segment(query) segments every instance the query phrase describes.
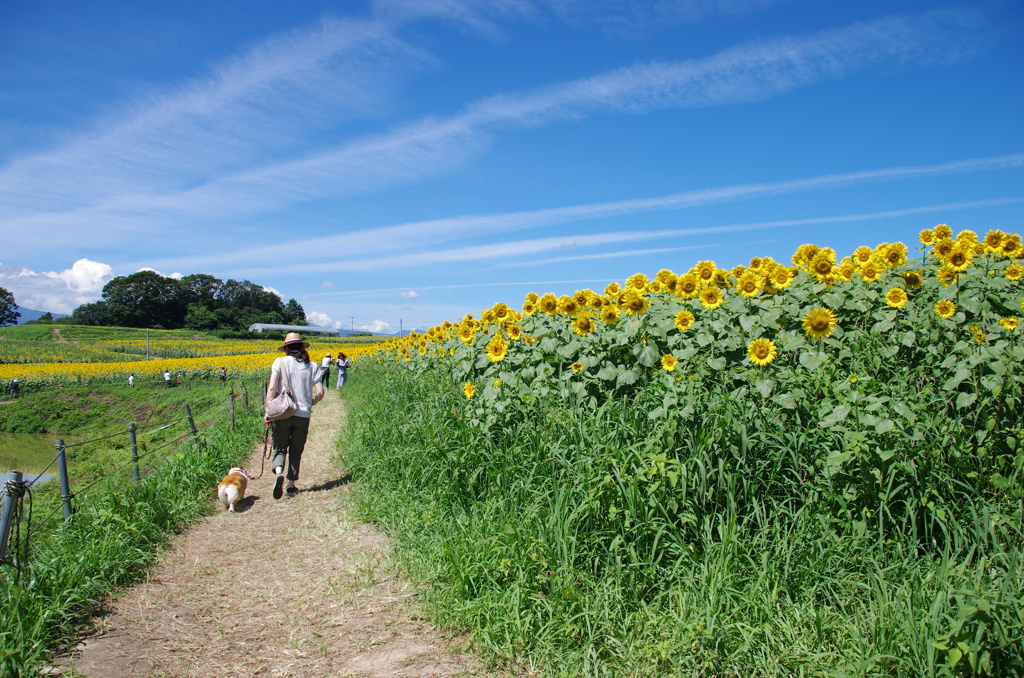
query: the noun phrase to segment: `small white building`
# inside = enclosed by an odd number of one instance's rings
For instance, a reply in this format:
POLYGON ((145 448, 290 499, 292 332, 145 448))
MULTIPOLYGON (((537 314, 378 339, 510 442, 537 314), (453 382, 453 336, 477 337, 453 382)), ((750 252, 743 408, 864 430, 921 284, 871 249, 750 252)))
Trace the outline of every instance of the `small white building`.
POLYGON ((321 334, 331 336, 339 336, 338 330, 334 329, 317 326, 306 326, 260 323, 254 323, 248 327, 249 331, 261 333, 267 331, 281 333, 282 335, 288 332, 297 332, 301 334, 321 334))

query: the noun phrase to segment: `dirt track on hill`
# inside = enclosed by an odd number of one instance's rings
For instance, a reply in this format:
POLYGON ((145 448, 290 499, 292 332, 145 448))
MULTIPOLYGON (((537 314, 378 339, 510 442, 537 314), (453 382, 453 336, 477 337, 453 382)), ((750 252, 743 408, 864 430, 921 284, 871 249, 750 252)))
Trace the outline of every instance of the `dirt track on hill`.
MULTIPOLYGON (((222 510, 187 530, 160 559, 147 581, 130 589, 108 604, 109 613, 96 621, 97 632, 83 639, 72 655, 55 662, 64 675, 93 678, 215 676, 356 676, 360 677, 469 676, 504 676, 481 669, 481 661, 458 649, 459 639, 444 638, 417 611, 417 590, 401 579, 389 560, 385 536, 353 519, 346 476, 330 463, 344 412, 338 392, 332 388, 314 411, 309 440, 304 453, 298 496, 272 499, 273 476, 269 468, 253 483, 235 515, 222 510)), ((249 461, 248 472, 259 473, 262 444, 249 461)))

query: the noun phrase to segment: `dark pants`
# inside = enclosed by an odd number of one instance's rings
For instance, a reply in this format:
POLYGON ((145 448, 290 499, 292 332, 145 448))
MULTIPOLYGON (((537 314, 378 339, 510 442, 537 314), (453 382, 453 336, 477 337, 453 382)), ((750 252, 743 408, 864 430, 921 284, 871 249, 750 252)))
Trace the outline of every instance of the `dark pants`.
POLYGON ((322 377, 322 382, 326 388, 324 389, 329 388, 330 376, 330 366, 326 367, 322 367, 323 376, 322 377))
POLYGON ((299 476, 301 457, 308 434, 310 418, 293 416, 286 419, 273 422, 273 447, 272 468, 285 468, 285 461, 287 456, 287 469, 286 476, 288 480, 297 481, 299 476))

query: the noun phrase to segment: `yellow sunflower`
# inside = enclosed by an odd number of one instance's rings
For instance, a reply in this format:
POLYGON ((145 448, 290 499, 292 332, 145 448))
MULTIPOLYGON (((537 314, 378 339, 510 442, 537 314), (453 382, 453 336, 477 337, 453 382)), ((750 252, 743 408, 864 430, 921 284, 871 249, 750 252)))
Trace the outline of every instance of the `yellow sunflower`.
POLYGON ((532 302, 526 301, 522 307, 523 314, 526 316, 532 316, 537 310, 536 304, 532 302))
POLYGON ((508 344, 500 333, 495 335, 487 345, 486 349, 488 359, 494 363, 503 361, 507 354, 508 344))
POLYGON ((466 345, 473 343, 475 332, 475 328, 472 326, 464 323, 460 326, 459 333, 459 337, 466 345))
POLYGON ((660 269, 656 276, 656 279, 659 280, 662 284, 667 286, 672 284, 673 282, 677 280, 677 275, 672 271, 668 269, 660 269))
POLYGON ((623 294, 620 304, 620 309, 629 315, 634 316, 644 315, 648 310, 650 306, 650 299, 645 295, 640 294, 632 290, 630 290, 623 294))
POLYGON ((695 318, 692 312, 686 309, 683 309, 677 313, 674 320, 674 324, 677 329, 681 331, 686 331, 695 323, 695 318))
POLYGON ((882 267, 877 259, 873 257, 862 265, 859 272, 861 278, 866 282, 875 282, 881 278, 882 272, 882 267))
POLYGON ((503 302, 498 302, 492 309, 497 322, 503 322, 508 316, 511 309, 503 302))
POLYGON ((558 298, 552 293, 546 293, 538 299, 538 306, 539 310, 548 315, 554 315, 558 313, 558 298))
POLYGON ((470 399, 474 397, 476 392, 476 388, 474 383, 466 381, 463 387, 463 391, 465 398, 470 399))
POLYGON ((519 340, 522 336, 522 330, 521 326, 513 324, 505 326, 505 330, 511 340, 519 340))
POLYGON ((819 251, 811 261, 809 271, 819 282, 830 282, 835 265, 834 254, 831 257, 825 249, 819 251))
POLYGON ((626 290, 630 290, 638 292, 645 292, 648 283, 648 279, 646 275, 642 273, 637 273, 627 278, 625 286, 626 290))
POLYGON ((936 275, 940 282, 944 286, 949 286, 957 282, 958 278, 957 272, 952 269, 947 263, 937 270, 936 275))
POLYGON ((1004 235, 1002 231, 996 230, 989 230, 985 237, 984 242, 988 251, 993 252, 998 252, 1000 249, 1002 241, 1004 235))
POLYGON ((563 295, 559 300, 559 312, 568 316, 575 316, 580 311, 580 307, 574 297, 566 295, 563 295))
POLYGON ((620 312, 617 306, 609 304, 605 306, 601 309, 601 320, 606 324, 611 324, 616 322, 620 317, 620 312))
POLYGON ((1007 317, 999 319, 998 324, 1002 327, 1010 331, 1013 331, 1017 329, 1019 322, 1017 317, 1007 317))
POLYGON ((571 366, 572 371, 576 374, 586 368, 582 363, 578 362, 574 362, 571 366))
POLYGON ((796 270, 782 265, 777 265, 772 271, 769 276, 769 281, 773 288, 777 290, 781 290, 785 289, 791 285, 795 277, 796 270))
POLYGON ((584 336, 596 330, 594 322, 589 315, 581 313, 575 317, 572 323, 573 331, 576 334, 580 336, 584 336))
POLYGON ((747 353, 750 361, 755 365, 762 367, 767 365, 774 361, 777 355, 777 348, 772 340, 764 338, 759 338, 750 342, 747 353))
POLYGON ((829 309, 824 307, 818 307, 808 312, 803 318, 803 326, 807 334, 814 339, 819 339, 830 336, 837 323, 836 314, 829 309))
POLYGON ((857 265, 862 266, 872 259, 874 253, 872 249, 866 246, 860 246, 854 251, 853 258, 857 265))
POLYGON ((934 230, 930 229, 925 229, 920 232, 919 237, 920 241, 922 245, 929 246, 933 245, 936 241, 936 236, 934 230))
POLYGON ((751 271, 745 271, 739 277, 736 284, 736 291, 741 295, 747 298, 751 298, 756 296, 761 292, 762 286, 762 282, 759 275, 751 271))
POLYGON ((797 249, 792 256, 791 259, 793 265, 800 268, 806 267, 812 260, 819 250, 818 246, 811 244, 802 244, 797 249))
POLYGON ((935 306, 935 313, 940 317, 946 319, 950 318, 956 313, 956 307, 953 301, 947 300, 940 300, 935 306))
POLYGON ((481 314, 481 318, 482 322, 490 324, 495 322, 496 318, 493 309, 486 309, 481 314))
POLYGON ((717 272, 717 265, 712 261, 700 261, 694 268, 694 272, 699 280, 701 285, 710 284, 714 279, 717 272))
POLYGON ((1024 275, 1024 267, 1016 263, 1013 263, 1006 267, 1004 274, 1006 278, 1012 281, 1019 281, 1024 275))
POLYGON ((699 278, 693 273, 686 273, 678 278, 676 288, 676 295, 684 299, 689 299, 695 297, 699 292, 701 286, 699 278))
POLYGON ((908 300, 907 291, 899 287, 894 287, 889 290, 886 295, 886 303, 891 307, 899 309, 904 307, 908 300))
POLYGON ((955 241, 948 239, 942 239, 937 241, 933 249, 933 253, 938 260, 943 263, 947 262, 950 253, 956 245, 955 241))
POLYGON ((617 282, 613 282, 605 287, 604 293, 606 297, 614 297, 621 293, 622 289, 620 285, 617 282))
POLYGON ((910 289, 920 289, 924 283, 923 279, 924 273, 921 269, 914 271, 906 271, 901 274, 907 288, 910 289))
POLYGON ((675 370, 678 364, 678 361, 673 354, 669 353, 662 356, 661 361, 662 369, 667 372, 671 372, 675 370))
POLYGON ((843 281, 850 281, 856 273, 856 267, 851 257, 844 257, 837 266, 837 274, 843 281))
POLYGON ((534 292, 530 292, 525 296, 525 301, 530 303, 536 305, 539 299, 539 295, 534 292))
POLYGON ((946 224, 939 224, 933 229, 937 239, 948 239, 952 238, 952 229, 946 224))
POLYGON ((573 297, 580 309, 585 308, 588 304, 592 291, 588 289, 574 291, 573 297))
POLYGON ((715 310, 722 306, 724 302, 724 296, 720 289, 716 287, 706 287, 701 290, 699 297, 702 306, 709 310, 715 310))
POLYGON ((973 255, 973 246, 956 245, 950 251, 947 258, 947 264, 954 272, 961 272, 966 270, 970 265, 973 255))
POLYGON ((906 264, 907 246, 901 242, 897 242, 888 245, 882 254, 885 261, 889 268, 895 268, 906 264))
POLYGON ((1015 253, 1021 248, 1021 236, 1017 234, 1005 234, 1002 239, 1000 247, 1000 253, 1008 257, 1019 256, 1015 253))

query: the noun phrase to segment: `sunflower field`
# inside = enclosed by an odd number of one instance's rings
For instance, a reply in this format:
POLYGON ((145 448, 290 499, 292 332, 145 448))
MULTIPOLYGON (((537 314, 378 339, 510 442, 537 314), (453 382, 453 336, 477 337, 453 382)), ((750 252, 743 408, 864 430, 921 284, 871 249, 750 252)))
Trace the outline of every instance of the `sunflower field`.
MULTIPOLYGON (((154 331, 152 339, 146 339, 140 330, 127 330, 135 335, 130 338, 118 338, 118 328, 63 328, 65 335, 83 334, 80 341, 53 342, 48 331, 40 333, 37 326, 5 328, 0 343, 0 383, 4 384, 17 377, 24 388, 34 389, 63 384, 123 383, 131 373, 139 380, 161 381, 165 370, 187 381, 218 381, 221 368, 226 367, 232 378, 265 377, 274 358, 280 355, 280 339, 254 340, 225 340, 192 336, 172 331, 154 331)), ((345 351, 351 360, 373 350, 376 338, 370 341, 337 337, 312 337, 310 357, 318 362, 328 352, 345 351)))
POLYGON ((433 586, 431 595, 441 620, 470 628, 480 641, 504 658, 570 675, 770 676, 783 675, 900 676, 1024 675, 1024 579, 1022 575, 1024 332, 1024 252, 1019 234, 952 230, 944 224, 922 231, 915 252, 900 242, 862 247, 842 259, 830 248, 803 244, 786 264, 761 257, 727 271, 705 260, 682 273, 665 270, 571 295, 529 294, 518 309, 501 302, 479 314, 381 345, 356 382, 344 455, 364 486, 363 509, 395 533, 433 586))

